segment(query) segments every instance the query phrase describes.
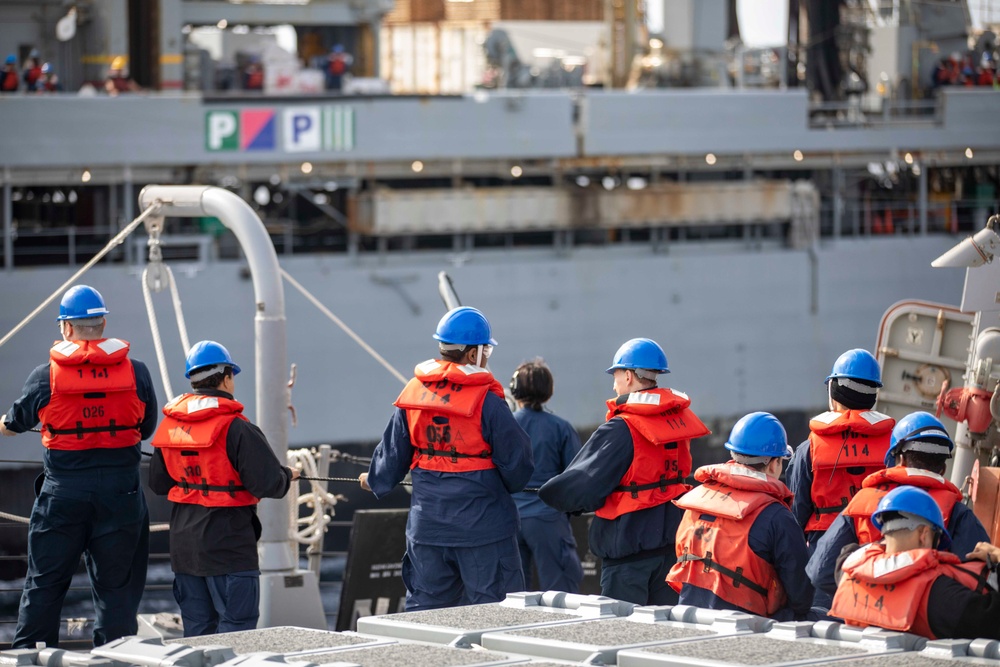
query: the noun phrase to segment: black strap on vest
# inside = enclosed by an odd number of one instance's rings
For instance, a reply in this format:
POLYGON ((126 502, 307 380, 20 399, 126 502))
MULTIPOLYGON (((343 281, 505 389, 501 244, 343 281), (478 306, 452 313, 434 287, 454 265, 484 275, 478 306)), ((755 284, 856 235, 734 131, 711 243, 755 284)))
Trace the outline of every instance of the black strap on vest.
POLYGON ((814 511, 817 518, 825 514, 838 514, 844 510, 848 504, 848 500, 842 497, 842 503, 836 506, 824 507, 816 507, 814 511))
POLYGON ((76 427, 68 429, 56 429, 50 424, 45 424, 45 428, 51 435, 76 435, 77 439, 83 439, 84 435, 90 433, 96 433, 109 432, 112 437, 115 437, 119 432, 123 431, 138 430, 142 422, 138 422, 134 425, 118 425, 112 418, 107 426, 84 427, 82 422, 76 422, 76 427))
POLYGON ((180 482, 175 482, 175 486, 186 492, 191 491, 200 491, 204 497, 208 496, 209 492, 220 492, 227 493, 234 499, 237 491, 247 491, 246 487, 237 484, 231 479, 227 485, 207 485, 207 479, 203 478, 200 484, 188 482, 186 478, 182 478, 180 482))
POLYGON ((457 463, 459 458, 468 458, 487 459, 491 457, 492 453, 488 450, 484 450, 477 454, 469 454, 458 452, 454 446, 444 449, 435 449, 433 444, 428 444, 427 448, 414 447, 421 456, 426 456, 432 459, 435 457, 450 457, 452 463, 457 463))
POLYGON ((684 480, 684 476, 679 474, 675 477, 669 478, 661 474, 659 481, 640 485, 633 481, 626 485, 620 485, 615 487, 613 491, 630 493, 632 499, 637 499, 640 491, 658 490, 662 492, 665 491, 667 486, 680 483, 684 480))
POLYGON ((712 570, 716 571, 732 580, 735 588, 743 586, 762 596, 767 597, 767 590, 755 582, 747 578, 743 574, 743 567, 738 567, 735 571, 725 567, 713 560, 711 552, 707 552, 705 556, 701 557, 690 554, 685 554, 678 558, 678 563, 694 561, 699 561, 704 564, 705 572, 712 570))

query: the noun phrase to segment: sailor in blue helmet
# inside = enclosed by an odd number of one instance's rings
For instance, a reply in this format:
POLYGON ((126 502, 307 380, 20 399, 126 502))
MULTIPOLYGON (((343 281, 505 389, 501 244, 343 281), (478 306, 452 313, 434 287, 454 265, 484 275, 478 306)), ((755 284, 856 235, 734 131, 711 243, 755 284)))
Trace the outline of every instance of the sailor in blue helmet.
POLYGON ((952 540, 950 551, 961 558, 973 551, 977 543, 989 541, 988 534, 971 509, 964 504, 962 492, 944 476, 948 459, 952 456, 954 445, 942 422, 928 412, 914 412, 901 419, 894 427, 885 461, 887 467, 866 477, 861 488, 819 541, 807 567, 807 573, 817 590, 832 596, 836 589, 834 574, 837 558, 845 546, 852 543, 866 544, 877 541, 883 537, 871 518, 880 500, 893 489, 905 485, 917 487, 927 491, 938 505, 952 540))
POLYGON ((811 418, 809 439, 796 449, 786 474, 788 485, 794 495, 792 510, 805 534, 811 553, 815 550, 817 541, 860 488, 866 476, 884 467, 884 460, 895 421, 890 417, 874 410, 878 389, 882 386, 880 366, 874 356, 862 349, 851 349, 837 359, 827 380, 829 411, 811 418))
POLYGON ((360 485, 382 499, 410 472, 412 476, 412 499, 406 530, 406 551, 402 563, 402 577, 407 590, 406 610, 417 610, 501 601, 509 593, 525 589, 517 541, 518 513, 511 494, 523 490, 534 469, 530 439, 516 422, 505 401, 502 387, 485 366, 495 344, 489 322, 480 311, 466 306, 450 310, 440 321, 433 337, 438 343, 439 357, 419 363, 412 378, 394 403, 395 408, 374 455, 368 472, 359 476, 360 485))
POLYGON ((803 572, 809 554, 804 538, 790 510, 792 494, 779 479, 785 462, 792 454, 784 428, 777 418, 767 412, 755 412, 741 418, 735 425, 725 446, 732 454, 728 463, 700 467, 695 473, 695 480, 702 484, 674 501, 685 513, 677 535, 677 561, 666 579, 679 594, 679 602, 703 608, 738 610, 783 621, 807 620, 814 590, 803 572))
POLYGON ((260 592, 257 542, 262 530, 255 508, 261 498, 284 498, 299 473, 278 461, 262 431, 243 416, 243 405, 234 399, 235 377, 241 370, 224 346, 207 339, 194 344, 187 354, 185 378, 189 378, 192 390, 179 396, 163 407, 164 418, 153 438, 154 453, 149 470, 150 490, 171 500, 170 539, 171 568, 175 574, 173 593, 180 608, 185 637, 254 629, 258 625, 260 592))
POLYGON ((691 400, 681 392, 657 386, 657 375, 669 372, 666 356, 658 343, 647 338, 636 338, 623 343, 606 372, 613 375, 616 398, 607 400, 606 422, 595 431, 565 471, 549 480, 538 493, 542 500, 559 511, 570 513, 597 512, 590 529, 590 548, 602 561, 602 595, 639 604, 677 604, 677 595, 664 579, 676 559, 674 551, 675 535, 683 512, 670 501, 692 488, 685 482, 691 471, 690 440, 709 434, 709 430, 689 408, 691 400))
POLYGON ((61 607, 83 554, 91 583, 95 618, 93 639, 96 646, 137 632, 136 612, 145 584, 148 555, 148 514, 139 471, 141 440, 151 437, 156 425, 157 401, 150 375, 144 363, 129 357, 129 342, 103 335, 109 311, 100 293, 91 286, 75 285, 63 295, 57 320, 62 339, 51 346, 48 362, 34 369, 26 380, 22 395, 0 420, 0 433, 11 437, 41 424, 44 472, 36 483, 36 496, 28 531, 28 565, 12 647, 33 649, 37 642, 58 647, 61 607))
POLYGON ((880 500, 872 517, 873 524, 883 535, 882 540, 864 545, 844 558, 831 614, 851 625, 908 632, 931 639, 960 638, 1000 639, 1000 594, 987 584, 987 577, 996 567, 997 548, 982 542, 966 557, 974 559, 966 563, 948 550, 950 537, 937 502, 924 489, 899 485, 880 500))

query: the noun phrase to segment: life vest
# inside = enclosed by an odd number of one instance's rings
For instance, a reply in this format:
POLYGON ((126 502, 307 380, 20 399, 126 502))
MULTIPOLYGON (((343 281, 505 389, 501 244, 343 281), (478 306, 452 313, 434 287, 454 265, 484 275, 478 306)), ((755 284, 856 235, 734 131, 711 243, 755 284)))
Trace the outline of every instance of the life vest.
POLYGON ((330 57, 328 69, 330 74, 336 76, 343 75, 347 69, 347 64, 346 57, 342 54, 335 54, 330 57))
POLYGON ((13 70, 2 70, 0 73, 0 90, 7 92, 17 91, 19 86, 19 78, 17 72, 13 70))
POLYGON ((677 532, 676 552, 678 559, 665 579, 678 594, 685 583, 710 591, 718 597, 750 613, 766 616, 772 615, 787 604, 787 596, 772 564, 761 558, 749 547, 747 537, 754 520, 764 508, 777 502, 789 507, 794 496, 785 484, 751 468, 732 462, 724 464, 705 466, 695 471, 695 479, 703 484, 673 502, 686 511, 677 532))
POLYGON ((238 471, 234 468, 228 456, 226 442, 228 431, 233 421, 237 419, 247 420, 242 414, 243 405, 237 401, 223 397, 189 394, 183 394, 166 405, 163 410, 165 417, 158 427, 152 441, 154 447, 160 448, 166 469, 175 484, 168 494, 168 500, 179 503, 196 504, 208 507, 231 507, 255 505, 260 501, 244 487, 238 471))
POLYGON ((691 472, 690 440, 711 432, 689 408, 691 401, 686 394, 663 387, 624 395, 607 401, 607 420, 618 417, 624 420, 630 431, 634 450, 632 463, 614 490, 596 512, 596 516, 606 519, 614 519, 624 514, 664 504, 692 488, 683 482, 691 472))
POLYGON ((503 398, 503 388, 488 370, 474 365, 462 365, 441 360, 432 359, 417 365, 414 376, 393 404, 406 411, 409 433, 415 452, 410 467, 443 472, 467 472, 491 469, 496 467, 492 459, 492 447, 482 437, 482 407, 487 393, 491 391, 503 398))
POLYGON ((971 590, 984 593, 988 590, 985 582, 990 570, 985 563, 976 561, 963 564, 955 554, 929 549, 917 549, 886 556, 884 542, 867 544, 848 557, 843 564, 844 575, 837 589, 830 612, 832 616, 844 619, 847 624, 863 627, 875 626, 890 630, 909 632, 936 640, 928 624, 927 609, 930 591, 935 580, 942 575, 948 576, 971 590))
POLYGON ((896 422, 890 417, 873 410, 859 411, 849 410, 843 413, 832 411, 818 415, 811 420, 809 437, 813 479, 810 493, 814 510, 805 527, 806 532, 827 530, 835 518, 847 505, 850 499, 860 488, 866 476, 884 467, 884 459, 890 443, 891 432, 896 422))
POLYGON ((145 404, 137 395, 134 368, 128 358, 129 342, 114 338, 96 340, 56 342, 50 350, 50 401, 38 412, 42 426, 42 442, 47 448, 55 450, 82 450, 133 447, 141 441, 140 427, 145 413, 145 404))
POLYGON ((956 485, 936 473, 915 468, 898 466, 877 471, 864 479, 862 489, 853 497, 843 512, 853 520, 859 545, 879 541, 882 535, 871 521, 871 516, 875 511, 880 500, 891 490, 901 485, 907 485, 921 488, 929 493, 941 509, 946 529, 955 505, 963 500, 962 494, 956 485))

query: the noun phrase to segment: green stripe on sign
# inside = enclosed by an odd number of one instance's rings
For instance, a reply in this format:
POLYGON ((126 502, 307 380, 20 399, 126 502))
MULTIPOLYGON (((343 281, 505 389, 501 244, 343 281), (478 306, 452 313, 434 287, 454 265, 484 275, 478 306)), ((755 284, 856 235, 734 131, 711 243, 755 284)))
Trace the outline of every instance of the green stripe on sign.
POLYGON ((324 146, 326 150, 337 151, 351 151, 354 146, 354 112, 353 107, 338 105, 326 107, 324 111, 324 146))

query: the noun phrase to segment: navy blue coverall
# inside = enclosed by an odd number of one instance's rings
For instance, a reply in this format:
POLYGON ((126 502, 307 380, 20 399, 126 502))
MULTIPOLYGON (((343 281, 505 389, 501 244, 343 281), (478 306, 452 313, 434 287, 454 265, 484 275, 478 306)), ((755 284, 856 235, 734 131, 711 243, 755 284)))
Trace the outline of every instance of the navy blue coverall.
MULTIPOLYGON (((675 548, 676 532, 684 512, 672 503, 663 504, 624 514, 612 520, 594 516, 589 534, 591 552, 602 559, 602 595, 639 604, 677 604, 677 595, 664 579, 676 560, 675 548)), ((572 513, 594 512, 601 507, 632 464, 634 447, 630 430, 622 418, 616 417, 599 426, 564 472, 551 479, 541 487, 538 495, 544 502, 561 512, 572 513)))
MULTIPOLYGON (((457 473, 440 472, 416 468, 412 470, 412 498, 406 529, 407 548, 402 563, 402 575, 407 589, 406 610, 417 610, 501 601, 507 593, 525 590, 517 542, 518 514, 511 494, 524 489, 534 470, 530 438, 516 422, 504 400, 491 392, 486 394, 481 413, 482 437, 491 446, 494 469, 457 473)), ((410 471, 414 450, 409 434, 405 410, 396 407, 373 456, 367 481, 376 497, 385 497, 410 471)))
MULTIPOLYGON (((513 495, 520 518, 519 548, 526 585, 532 587, 532 565, 537 569, 539 589, 577 593, 584 576, 569 518, 565 513, 559 512, 545 504, 535 492, 523 492, 513 495)), ((529 488, 537 488, 565 469, 580 450, 579 437, 569 422, 547 411, 523 408, 514 412, 514 418, 531 438, 534 463, 534 472, 528 484, 529 488)))
MULTIPOLYGON (((858 542, 854 521, 849 517, 841 513, 836 518, 831 526, 818 541, 815 551, 811 556, 806 567, 806 572, 817 592, 816 606, 821 606, 820 592, 826 595, 823 599, 831 602, 837 587, 834 576, 836 563, 843 547, 849 544, 858 542)), ((978 542, 989 542, 989 536, 971 509, 961 503, 956 503, 947 522, 948 531, 952 539, 951 552, 963 559, 973 550, 978 542)))
MULTIPOLYGON (((802 531, 816 510, 812 499, 811 492, 813 481, 812 464, 809 439, 796 448, 791 459, 786 468, 785 476, 787 485, 794 495, 791 511, 802 531)), ((804 534, 808 544, 810 556, 814 553, 818 539, 823 535, 822 531, 811 531, 804 534)))
MULTIPOLYGON (((93 642, 98 645, 138 632, 136 616, 145 585, 148 556, 149 522, 139 469, 140 442, 133 447, 73 451, 45 449, 43 478, 31 514, 28 536, 28 566, 12 647, 33 649, 38 641, 52 647, 58 645, 61 607, 82 554, 91 582, 95 617, 93 642)), ((51 396, 49 363, 35 367, 25 382, 23 393, 6 414, 5 426, 12 432, 23 433, 39 423, 39 411, 48 404, 51 396)), ((159 408, 148 368, 141 362, 131 358, 136 381, 136 395, 146 405, 139 431, 143 440, 149 438, 155 430, 159 408)))
MULTIPOLYGON (((809 557, 801 530, 791 513, 781 503, 772 503, 761 511, 752 524, 747 536, 747 544, 755 554, 773 566, 788 598, 787 605, 770 617, 778 621, 811 620, 810 613, 813 596, 813 587, 805 574, 805 565, 809 557)), ((708 590, 685 583, 679 597, 679 603, 710 609, 744 610, 720 598, 708 590)))

